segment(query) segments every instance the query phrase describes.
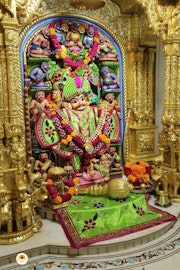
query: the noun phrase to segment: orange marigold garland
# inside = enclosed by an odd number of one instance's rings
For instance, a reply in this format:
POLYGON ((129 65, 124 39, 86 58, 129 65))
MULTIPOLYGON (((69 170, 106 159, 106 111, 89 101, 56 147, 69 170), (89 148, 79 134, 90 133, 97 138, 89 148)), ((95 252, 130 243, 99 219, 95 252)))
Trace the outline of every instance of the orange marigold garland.
POLYGON ((69 187, 68 191, 67 192, 60 195, 58 193, 55 187, 52 179, 47 179, 47 187, 50 197, 52 200, 54 204, 61 204, 70 200, 74 194, 75 189, 74 186, 79 182, 79 178, 78 177, 74 177, 73 180, 65 179, 63 182, 65 185, 69 187))
POLYGON ((141 162, 132 163, 130 162, 126 162, 124 169, 124 172, 129 181, 130 182, 135 186, 139 186, 143 183, 145 183, 146 184, 151 175, 151 171, 150 167, 148 163, 143 161, 139 161, 141 162))

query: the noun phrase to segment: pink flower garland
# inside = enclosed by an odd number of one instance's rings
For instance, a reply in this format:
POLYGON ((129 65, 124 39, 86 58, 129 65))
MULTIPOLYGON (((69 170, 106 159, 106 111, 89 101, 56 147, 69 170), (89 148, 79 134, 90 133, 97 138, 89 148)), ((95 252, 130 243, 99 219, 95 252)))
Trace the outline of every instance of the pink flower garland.
POLYGON ((97 29, 96 28, 92 26, 90 26, 94 28, 94 40, 92 48, 91 48, 83 61, 74 61, 68 57, 66 55, 66 49, 64 45, 62 45, 58 42, 54 26, 58 22, 54 21, 56 22, 52 22, 49 26, 50 37, 52 41, 54 47, 56 51, 56 57, 58 58, 62 58, 65 64, 69 66, 69 67, 76 68, 84 64, 86 64, 87 65, 95 56, 96 55, 99 43, 99 33, 97 29))

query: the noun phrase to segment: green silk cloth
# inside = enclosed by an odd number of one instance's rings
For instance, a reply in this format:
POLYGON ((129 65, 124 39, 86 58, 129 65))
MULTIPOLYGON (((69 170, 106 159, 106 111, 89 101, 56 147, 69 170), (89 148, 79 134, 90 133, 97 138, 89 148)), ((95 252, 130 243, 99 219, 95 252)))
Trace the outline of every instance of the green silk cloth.
POLYGON ((143 194, 138 194, 132 193, 125 199, 120 199, 116 200, 105 197, 99 197, 83 195, 73 197, 71 202, 68 207, 57 210, 55 212, 61 223, 72 246, 78 248, 96 242, 126 235, 130 233, 138 231, 160 224, 166 221, 174 220, 176 218, 168 213, 167 213, 149 205, 147 201, 147 197, 143 194))

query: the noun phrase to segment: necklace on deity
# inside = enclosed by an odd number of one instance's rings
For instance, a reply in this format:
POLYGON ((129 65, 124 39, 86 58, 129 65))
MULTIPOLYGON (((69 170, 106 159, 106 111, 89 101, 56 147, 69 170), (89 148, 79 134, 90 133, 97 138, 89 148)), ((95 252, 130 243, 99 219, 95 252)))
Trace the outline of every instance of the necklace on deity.
MULTIPOLYGON (((97 112, 94 116, 94 121, 99 123, 95 123, 95 125, 93 129, 93 133, 91 130, 90 132, 92 125, 91 112, 93 113, 92 109, 90 107, 86 107, 83 112, 82 114, 82 111, 71 111, 77 118, 79 123, 75 122, 76 126, 77 124, 79 125, 80 123, 81 131, 80 133, 79 131, 78 137, 80 138, 81 144, 85 148, 88 153, 92 153, 94 150, 95 145, 97 145, 102 139, 105 144, 109 143, 109 138, 108 141, 105 135, 103 135, 103 128, 105 124, 107 121, 106 116, 107 118, 107 108, 106 104, 102 104, 101 109, 101 113, 98 119, 96 118, 97 116, 97 112), (85 113, 85 119, 86 119, 90 121, 84 121, 83 116, 85 113)), ((58 114, 59 120, 65 122, 64 129, 65 130, 67 134, 71 134, 72 131, 77 132, 74 127, 72 123, 72 119, 71 118, 73 117, 70 112, 65 110, 64 113, 62 110, 58 110, 58 114)), ((74 140, 74 143, 76 143, 76 140, 74 140)), ((77 144, 80 145, 80 143, 77 144)))

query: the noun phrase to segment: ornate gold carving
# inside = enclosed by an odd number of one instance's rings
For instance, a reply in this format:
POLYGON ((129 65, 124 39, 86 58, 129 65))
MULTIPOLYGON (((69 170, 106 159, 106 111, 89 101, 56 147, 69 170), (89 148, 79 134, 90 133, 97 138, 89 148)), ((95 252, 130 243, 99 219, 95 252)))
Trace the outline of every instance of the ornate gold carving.
POLYGON ((150 133, 146 134, 138 134, 138 143, 139 147, 138 150, 138 154, 144 153, 147 152, 152 152, 154 149, 154 134, 149 134, 150 133))
POLYGON ((130 160, 134 161, 143 160, 143 159, 146 160, 148 155, 150 157, 148 158, 155 156, 155 145, 154 136, 155 128, 139 127, 131 126, 130 124, 130 134, 131 148, 130 157, 129 155, 130 160))
POLYGON ((174 148, 178 147, 179 143, 179 99, 178 95, 179 89, 179 76, 180 50, 180 44, 175 41, 174 43, 170 44, 164 44, 165 64, 165 86, 164 105, 164 109, 163 113, 162 118, 163 129, 160 135, 160 138, 162 146, 168 148, 167 152, 171 153, 171 156, 167 155, 166 159, 170 166, 172 166, 172 162, 169 162, 168 157, 170 160, 174 160, 174 148))
POLYGON ((1 13, 1 20, 6 20, 9 18, 10 18, 18 24, 26 23, 31 19, 34 14, 36 14, 38 8, 41 2, 41 0, 14 0, 6 1, 2 0, 0 1, 1 13))
POLYGON ((178 15, 179 5, 179 1, 177 4, 172 2, 168 4, 166 0, 159 1, 157 0, 147 1, 149 0, 137 0, 137 2, 141 4, 143 7, 147 16, 150 26, 158 37, 163 40, 171 39, 176 38, 178 37, 177 32, 179 30, 177 26, 175 27, 177 21, 179 20, 178 15))
MULTIPOLYGON (((0 232, 2 227, 5 224, 7 227, 7 233, 12 233, 13 229, 13 225, 12 224, 13 220, 12 215, 12 201, 10 199, 9 193, 7 188, 6 187, 2 181, 0 184, 0 217, 0 232)), ((1 180, 2 178, 2 171, 1 173, 1 180)))
POLYGON ((36 207, 40 205, 40 202, 47 198, 47 193, 46 184, 39 173, 33 174, 31 171, 31 164, 25 169, 19 167, 18 169, 4 170, 0 169, 0 214, 0 244, 10 244, 23 241, 33 235, 33 233, 39 230, 42 224, 40 218, 36 212, 36 207))
POLYGON ((101 8, 105 5, 105 0, 91 0, 91 2, 89 2, 85 0, 71 0, 70 2, 70 6, 71 5, 75 8, 82 10, 95 10, 101 8))
POLYGON ((26 156, 24 108, 22 90, 22 79, 21 62, 24 56, 20 51, 20 47, 26 35, 36 24, 52 17, 67 16, 83 19, 88 19, 108 32, 122 51, 123 80, 125 131, 124 151, 126 159, 136 160, 141 159, 154 159, 155 155, 154 144, 155 140, 154 90, 154 62, 155 48, 147 48, 155 45, 146 36, 150 37, 154 34, 163 41, 165 60, 165 81, 164 104, 162 119, 163 129, 159 137, 160 146, 165 147, 163 168, 169 185, 168 193, 172 199, 179 201, 179 174, 180 160, 179 155, 180 117, 180 79, 178 75, 180 70, 180 59, 179 38, 180 30, 179 23, 180 17, 179 13, 180 7, 179 1, 175 4, 168 4, 164 1, 152 0, 136 0, 143 7, 148 20, 144 20, 144 14, 137 13, 137 5, 133 2, 124 3, 124 1, 93 1, 97 3, 105 2, 100 8, 90 10, 86 0, 86 8, 77 9, 70 5, 70 0, 48 0, 42 1, 38 0, 16 0, 6 1, 0 0, 0 7, 1 11, 0 18, 1 22, 0 37, 0 138, 0 184, 4 185, 0 199, 0 209, 4 214, 4 208, 9 207, 10 216, 2 214, 0 220, 1 227, 7 231, 0 231, 0 243, 7 244, 25 240, 41 227, 41 222, 35 211, 37 204, 37 198, 39 198, 38 206, 46 197, 46 187, 38 174, 34 175, 28 166, 26 156), (29 204, 29 198, 31 198, 31 211, 30 215, 34 217, 34 222, 30 221, 29 216, 25 221, 29 226, 22 228, 22 220, 20 215, 29 204), (13 221, 17 221, 19 232, 16 225, 12 232, 10 222, 8 224, 7 217, 12 220, 11 203, 18 205, 19 213, 13 221), (19 197, 19 180, 24 181, 28 188, 25 192, 24 205, 19 197), (35 179, 40 181, 40 187, 35 187, 35 179), (135 5, 136 14, 131 13, 135 5), (145 23, 140 28, 140 24, 143 19, 145 23), (122 11, 129 13, 130 14, 122 14, 122 11), (129 108, 127 104, 128 100, 130 101, 129 108), (126 8, 120 8, 125 4, 126 8), (149 28, 153 29, 153 33, 149 28))

